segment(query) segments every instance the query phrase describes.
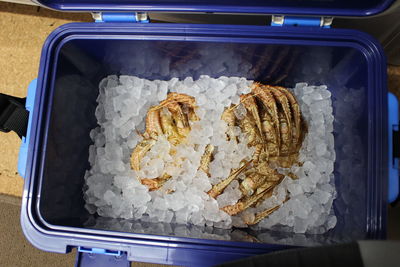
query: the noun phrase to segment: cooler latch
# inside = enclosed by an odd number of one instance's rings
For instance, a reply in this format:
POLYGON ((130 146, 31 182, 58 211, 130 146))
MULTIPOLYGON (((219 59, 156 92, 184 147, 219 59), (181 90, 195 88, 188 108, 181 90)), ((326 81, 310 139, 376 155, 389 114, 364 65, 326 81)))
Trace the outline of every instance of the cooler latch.
POLYGON ((273 15, 272 18, 271 26, 309 26, 326 28, 330 28, 333 20, 333 17, 309 17, 295 16, 273 15))
POLYGON ((149 23, 149 21, 148 16, 146 12, 94 12, 93 11, 92 16, 95 20, 95 22, 125 22, 144 23, 149 23))

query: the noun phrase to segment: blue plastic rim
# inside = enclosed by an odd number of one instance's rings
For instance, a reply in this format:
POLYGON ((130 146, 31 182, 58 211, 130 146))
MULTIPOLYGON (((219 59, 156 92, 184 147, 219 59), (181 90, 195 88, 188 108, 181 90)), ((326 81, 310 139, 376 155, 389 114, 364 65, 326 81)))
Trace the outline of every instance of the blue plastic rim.
POLYGON ((172 2, 164 0, 153 1, 127 0, 108 1, 102 0, 88 0, 84 1, 72 0, 36 0, 41 4, 49 8, 66 11, 138 11, 161 12, 208 12, 225 13, 270 14, 314 15, 339 16, 368 16, 380 13, 387 9, 393 2, 393 0, 359 0, 345 1, 341 0, 325 1, 304 0, 300 1, 255 0, 249 1, 231 0, 216 0, 212 1, 198 0, 177 0, 172 2))
POLYGON ((29 85, 27 95, 25 107, 30 113, 27 130, 27 136, 22 138, 19 152, 18 163, 18 171, 21 177, 25 178, 27 161, 29 145, 29 143, 32 127, 32 120, 33 120, 32 116, 34 104, 36 93, 37 83, 37 79, 34 79, 29 85))
MULTIPOLYGON (((367 35, 351 30, 272 27, 161 24, 146 24, 136 25, 120 23, 77 24, 63 25, 50 35, 43 48, 33 110, 26 165, 24 194, 21 216, 22 227, 28 240, 39 248, 48 251, 65 253, 73 247, 127 252, 128 260, 189 265, 195 263, 207 265, 295 246, 305 246, 341 242, 352 239, 384 237, 386 224, 387 186, 387 101, 385 77, 385 59, 379 45, 367 35), (210 49, 239 49, 244 45, 277 49, 286 48, 306 48, 306 52, 314 50, 330 52, 336 57, 331 66, 338 66, 336 75, 339 81, 355 70, 353 78, 347 78, 349 87, 358 87, 366 99, 362 107, 362 117, 356 126, 357 133, 368 138, 360 145, 367 147, 367 153, 360 155, 369 164, 360 169, 362 176, 342 177, 337 181, 338 195, 344 195, 350 198, 335 201, 337 210, 351 210, 350 215, 338 216, 338 228, 324 236, 294 236, 277 233, 260 232, 258 236, 270 234, 264 243, 252 243, 241 240, 225 241, 168 234, 165 226, 160 230, 146 227, 145 234, 127 230, 124 222, 92 217, 85 210, 82 195, 83 175, 87 165, 87 151, 91 141, 87 133, 96 123, 94 115, 99 79, 109 74, 119 73, 135 75, 138 71, 134 65, 134 60, 119 60, 127 58, 135 59, 135 51, 141 52, 148 48, 171 47, 176 44, 187 45, 190 50, 210 44, 210 49), (351 186, 357 186, 356 196, 346 190, 351 186), (86 137, 77 136, 83 132, 86 137)), ((332 96, 340 99, 339 91, 332 89, 332 96)), ((337 158, 343 156, 345 152, 337 151, 337 158)), ((335 80, 329 81, 334 88, 335 80)))
POLYGON ((389 156, 389 177, 388 196, 388 200, 390 203, 394 202, 397 198, 399 194, 399 158, 394 158, 393 153, 393 131, 399 131, 399 118, 398 114, 399 110, 399 105, 397 97, 392 93, 388 93, 388 124, 389 156))

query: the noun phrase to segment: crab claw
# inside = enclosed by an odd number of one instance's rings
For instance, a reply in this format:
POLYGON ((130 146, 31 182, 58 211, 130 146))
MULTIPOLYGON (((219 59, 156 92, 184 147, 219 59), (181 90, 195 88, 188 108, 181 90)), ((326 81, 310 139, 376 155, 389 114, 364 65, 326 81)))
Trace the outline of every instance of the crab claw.
POLYGON ((231 173, 228 178, 215 185, 208 191, 208 195, 209 195, 214 198, 215 198, 222 193, 227 186, 234 180, 238 178, 239 174, 247 168, 252 161, 249 161, 244 164, 244 165, 237 169, 232 172, 231 173))

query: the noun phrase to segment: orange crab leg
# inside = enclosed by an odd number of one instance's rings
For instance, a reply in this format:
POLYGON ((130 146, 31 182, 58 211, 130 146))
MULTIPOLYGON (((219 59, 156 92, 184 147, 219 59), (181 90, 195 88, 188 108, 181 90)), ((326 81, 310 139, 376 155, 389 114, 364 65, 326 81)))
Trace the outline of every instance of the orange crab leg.
POLYGON ((279 123, 278 110, 275 99, 269 89, 265 87, 258 83, 254 83, 252 86, 252 90, 253 92, 261 101, 266 108, 270 115, 271 116, 273 125, 274 125, 276 138, 278 146, 280 147, 280 138, 279 123))
POLYGON ((225 188, 234 180, 238 178, 239 174, 253 161, 249 161, 239 168, 233 171, 229 176, 229 177, 219 183, 215 185, 208 191, 208 195, 209 195, 214 198, 215 198, 222 193, 225 188))

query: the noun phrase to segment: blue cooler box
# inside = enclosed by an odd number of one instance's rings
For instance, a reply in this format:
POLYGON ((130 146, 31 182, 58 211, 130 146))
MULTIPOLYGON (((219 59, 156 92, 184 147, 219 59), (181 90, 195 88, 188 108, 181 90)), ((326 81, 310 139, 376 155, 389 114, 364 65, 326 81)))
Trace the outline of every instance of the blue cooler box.
MULTIPOLYGON (((39 0, 46 7, 63 11, 82 11, 95 12, 96 23, 74 23, 61 26, 49 35, 43 46, 38 77, 29 87, 26 108, 30 111, 27 135, 22 140, 18 166, 20 174, 25 180, 21 212, 21 225, 26 238, 36 247, 49 252, 66 253, 74 248, 78 249, 76 266, 109 266, 135 261, 185 265, 211 265, 250 256, 294 247, 332 244, 364 239, 385 239, 387 204, 398 197, 398 181, 397 160, 394 156, 392 140, 396 134, 398 105, 395 97, 387 93, 385 56, 379 44, 369 36, 358 31, 329 28, 330 16, 369 16, 383 11, 391 5, 392 0, 322 1, 260 1, 195 0, 157 1, 119 0, 115 1, 39 0), (345 103, 356 108, 358 120, 351 116, 336 116, 334 125, 336 138, 347 129, 339 125, 353 125, 355 140, 347 140, 346 149, 336 146, 335 178, 337 197, 333 204, 338 220, 335 228, 322 235, 307 235, 264 230, 244 232, 176 225, 121 220, 90 215, 84 208, 85 202, 83 195, 85 171, 89 169, 88 153, 91 142, 89 133, 97 124, 95 114, 98 85, 101 79, 111 74, 134 75, 149 79, 171 79, 170 73, 164 75, 152 70, 163 58, 172 57, 175 64, 187 64, 176 57, 188 57, 200 49, 217 49, 233 56, 238 55, 250 62, 261 65, 251 74, 225 70, 204 72, 212 77, 227 76, 243 76, 250 79, 292 87, 297 82, 304 81, 314 84, 327 84, 334 101, 334 114, 343 113, 344 101, 343 88, 356 89, 361 100, 357 105, 350 102, 345 103), (178 24, 148 23, 145 12, 195 12, 275 14, 272 25, 260 26, 178 24), (325 65, 323 69, 305 72, 303 66, 325 65), (156 51, 159 59, 148 60, 147 51, 156 51), (245 47, 256 53, 243 53, 245 47), (138 61, 144 61, 138 69, 138 61)), ((172 75, 181 78, 191 75, 184 66, 172 75)))

